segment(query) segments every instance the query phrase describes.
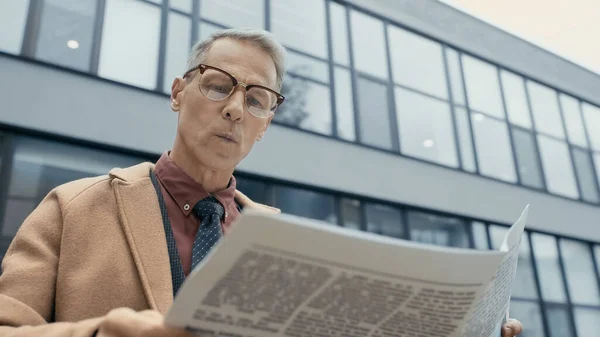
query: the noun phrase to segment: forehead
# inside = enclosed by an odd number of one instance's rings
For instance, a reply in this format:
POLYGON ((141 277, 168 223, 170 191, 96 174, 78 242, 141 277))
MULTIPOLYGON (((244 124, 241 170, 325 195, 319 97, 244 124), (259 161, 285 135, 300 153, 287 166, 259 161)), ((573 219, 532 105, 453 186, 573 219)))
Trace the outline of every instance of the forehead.
POLYGON ((220 68, 228 72, 232 75, 239 81, 250 84, 259 84, 267 87, 274 88, 276 81, 276 71, 274 63, 269 54, 251 42, 243 41, 239 41, 225 38, 215 41, 207 53, 205 60, 206 64, 220 68))

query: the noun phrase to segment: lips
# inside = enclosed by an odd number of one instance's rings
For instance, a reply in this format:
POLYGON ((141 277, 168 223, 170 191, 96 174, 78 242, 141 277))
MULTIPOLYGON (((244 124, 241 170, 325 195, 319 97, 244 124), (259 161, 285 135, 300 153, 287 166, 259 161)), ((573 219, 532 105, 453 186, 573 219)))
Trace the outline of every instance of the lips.
POLYGON ((232 134, 234 133, 223 132, 222 133, 218 133, 216 134, 217 136, 218 137, 229 142, 233 143, 237 143, 237 138, 232 134))

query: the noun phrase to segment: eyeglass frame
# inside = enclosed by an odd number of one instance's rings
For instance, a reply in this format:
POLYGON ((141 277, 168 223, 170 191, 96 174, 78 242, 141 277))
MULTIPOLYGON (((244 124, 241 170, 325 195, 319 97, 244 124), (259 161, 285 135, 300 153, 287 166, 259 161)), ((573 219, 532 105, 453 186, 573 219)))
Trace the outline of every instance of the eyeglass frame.
POLYGON ((184 80, 191 73, 198 70, 202 76, 206 70, 211 69, 222 73, 226 75, 231 79, 234 84, 231 91, 227 96, 220 100, 214 100, 206 96, 199 87, 200 92, 211 101, 222 101, 230 97, 233 92, 234 92, 236 87, 240 85, 245 88, 246 94, 250 88, 256 87, 264 89, 275 94, 277 99, 276 105, 271 110, 270 108, 271 115, 263 117, 254 115, 249 109, 246 103, 244 103, 249 113, 258 118, 268 118, 274 115, 276 109, 282 104, 285 99, 285 97, 276 91, 272 89, 262 85, 253 84, 249 84, 239 81, 232 75, 226 71, 217 67, 212 66, 204 64, 200 64, 185 72, 183 76, 184 80))

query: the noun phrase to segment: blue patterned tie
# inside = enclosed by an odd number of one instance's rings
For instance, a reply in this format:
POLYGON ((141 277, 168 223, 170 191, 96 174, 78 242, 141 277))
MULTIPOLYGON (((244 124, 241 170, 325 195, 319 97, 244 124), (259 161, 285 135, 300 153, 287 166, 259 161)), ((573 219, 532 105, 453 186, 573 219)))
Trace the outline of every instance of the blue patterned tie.
POLYGON ((196 215, 200 220, 200 224, 194 243, 192 251, 192 270, 198 265, 211 249, 220 239, 222 235, 221 224, 221 219, 224 214, 224 208, 218 200, 211 196, 199 201, 194 207, 193 210, 196 215))

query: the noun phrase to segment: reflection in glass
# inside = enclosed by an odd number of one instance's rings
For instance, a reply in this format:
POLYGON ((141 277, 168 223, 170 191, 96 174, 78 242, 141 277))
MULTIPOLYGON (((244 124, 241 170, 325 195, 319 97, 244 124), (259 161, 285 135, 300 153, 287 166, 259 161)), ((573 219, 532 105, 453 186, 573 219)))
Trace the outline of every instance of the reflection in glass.
POLYGON ((521 301, 512 299, 510 303, 510 316, 518 319, 524 325, 524 329, 520 337, 544 337, 544 333, 540 308, 538 303, 521 301))
POLYGON ((480 222, 471 222, 471 230, 474 244, 474 248, 480 250, 489 250, 487 235, 486 228, 485 224, 480 222))
POLYGON ((562 275, 559 264, 558 255, 555 238, 549 235, 533 233, 531 235, 537 269, 543 299, 547 301, 566 302, 565 290, 561 275, 562 275))
POLYGON ((297 75, 301 75, 325 83, 329 83, 329 69, 327 63, 313 59, 308 57, 291 51, 287 51, 286 62, 286 71, 297 75))
POLYGON ((182 76, 186 69, 188 54, 190 50, 191 30, 191 19, 186 16, 172 12, 170 12, 169 15, 167 31, 166 52, 163 92, 170 94, 173 80, 178 76, 182 76))
POLYGON ((579 105, 579 101, 570 96, 560 93, 559 96, 568 137, 570 143, 587 148, 588 146, 579 105))
POLYGON ((571 326, 571 320, 567 308, 563 306, 551 305, 546 307, 546 318, 548 325, 548 330, 550 333, 550 337, 569 337, 574 336, 571 326))
POLYGON ((268 194, 268 190, 267 185, 263 182, 255 180, 250 178, 240 177, 236 177, 236 189, 243 193, 255 202, 267 204, 270 202, 268 194))
POLYGON ((390 55, 392 63, 392 73, 394 82, 419 90, 444 99, 448 99, 448 92, 442 50, 442 46, 438 43, 402 29, 394 26, 388 26, 388 32, 390 47, 390 55))
POLYGON ((600 330, 600 310, 598 309, 575 307, 574 310, 575 325, 576 327, 578 337, 597 337, 600 330))
POLYGON ((590 142, 590 146, 596 151, 600 151, 600 108, 585 102, 583 102, 581 106, 590 142))
POLYGON ((465 223, 460 219, 412 211, 408 213, 408 222, 410 230, 410 234, 411 240, 426 243, 444 246, 448 246, 469 248, 469 241, 465 223))
POLYGON ((95 20, 95 13, 97 4, 97 0, 44 0, 42 4, 42 13, 35 57, 43 61, 83 71, 89 71, 91 59, 91 53, 95 20))
POLYGON ((572 152, 573 159, 575 166, 575 172, 577 176, 581 193, 584 200, 595 203, 600 202, 594 175, 592 161, 590 155, 587 151, 573 147, 572 152))
POLYGON ((529 92, 533 117, 537 131, 565 139, 565 136, 558 104, 558 100, 556 91, 547 87, 531 81, 527 81, 527 88, 529 92))
POLYGON ((402 220, 401 212, 399 209, 377 204, 365 204, 365 213, 367 221, 367 231, 397 238, 405 238, 404 227, 402 220))
MULTIPOLYGON (((271 27, 272 31, 284 45, 294 48, 324 59, 328 56, 327 51, 325 17, 325 4, 323 0, 305 0, 301 1, 271 1, 271 27)), ((239 22, 234 25, 239 27, 239 22)), ((226 11, 222 13, 230 14, 226 11)))
POLYGON ((469 118, 467 113, 465 109, 457 107, 456 106, 454 110, 455 114, 456 128, 458 133, 458 138, 460 149, 462 168, 463 170, 471 172, 476 172, 475 160, 475 156, 473 152, 473 146, 471 134, 471 130, 469 124, 469 118))
POLYGON ((512 182, 516 182, 516 176, 512 153, 508 133, 508 129, 506 123, 490 118, 478 113, 473 113, 471 120, 474 134, 479 170, 481 174, 506 181, 512 182))
POLYGON ((30 0, 23 0, 21 1, 4 1, 0 2, 0 51, 2 51, 13 54, 20 54, 24 35, 30 0))
POLYGON ((361 218, 360 203, 358 200, 345 198, 341 198, 340 201, 342 217, 343 225, 344 227, 359 230, 361 229, 361 222, 362 222, 361 218))
POLYGON ((568 288, 571 301, 576 304, 593 305, 600 306, 600 297, 597 277, 596 277, 590 248, 588 244, 571 240, 564 239, 560 239, 559 242, 566 274, 568 288))
POLYGON ((291 214, 325 221, 333 224, 337 224, 337 218, 334 206, 334 200, 332 196, 312 191, 297 188, 282 186, 274 186, 275 196, 275 207, 280 208, 282 212, 291 214))
POLYGON ((531 129, 532 126, 526 94, 524 81, 522 77, 502 69, 500 72, 504 95, 509 121, 513 124, 521 126, 525 128, 531 129))
POLYGON ((536 188, 543 188, 543 180, 541 174, 541 169, 537 154, 534 135, 530 132, 515 127, 511 129, 517 162, 517 166, 522 185, 524 185, 536 188))
POLYGON ((106 4, 103 28, 98 72, 99 76, 121 82, 148 89, 155 89, 157 77, 161 9, 156 6, 133 0, 106 0, 106 4), (135 18, 135 24, 131 25, 131 18, 135 18))
POLYGON ((390 125, 390 119, 388 107, 388 90, 386 85, 360 77, 358 77, 357 90, 358 90, 359 116, 359 121, 357 121, 359 125, 361 143, 370 145, 386 149, 392 149, 392 143, 390 125))
POLYGON ((347 26, 346 14, 346 10, 345 6, 339 4, 329 0, 330 12, 331 28, 333 56, 334 62, 342 65, 349 66, 349 50, 347 26))
POLYGON ((458 52, 455 50, 450 48, 446 48, 446 55, 448 66, 448 73, 449 73, 452 91, 452 96, 454 104, 465 105, 465 97, 464 92, 462 72, 460 66, 460 62, 458 52))
POLYGON ((335 89, 336 114, 337 122, 337 129, 338 137, 352 141, 356 140, 354 114, 354 106, 352 98, 352 90, 351 75, 348 69, 339 67, 335 67, 334 73, 335 89))
POLYGON ((284 79, 282 91, 282 95, 286 97, 285 102, 279 107, 275 113, 274 120, 281 123, 324 134, 331 135, 332 130, 331 111, 330 94, 329 87, 313 82, 309 80, 288 74, 284 79))
POLYGON ((350 23, 352 28, 352 41, 354 61, 355 68, 360 71, 384 79, 388 79, 387 53, 381 52, 386 50, 385 42, 384 27, 383 22, 378 19, 353 10, 350 13, 350 23))
POLYGON ((57 186, 76 179, 107 174, 114 167, 126 167, 137 164, 143 160, 117 154, 96 150, 47 141, 41 141, 29 138, 16 137, 15 142, 15 150, 11 170, 6 211, 4 215, 2 227, 2 236, 13 236, 24 220, 51 190, 57 186))
POLYGON ((469 106, 473 110, 483 112, 501 119, 505 119, 500 91, 499 81, 496 67, 488 63, 463 54, 462 56, 465 81, 469 106))
MULTIPOLYGON (((169 3, 170 7, 187 13, 191 13, 192 11, 192 0, 169 0, 169 3)), ((201 4, 203 3, 202 1, 201 4)))
POLYGON ((407 155, 453 167, 459 167, 457 156, 454 131, 450 108, 448 103, 397 87, 395 87, 395 94, 396 109, 401 151, 407 155))
POLYGON ((573 198, 578 198, 579 194, 577 187, 568 149, 567 144, 561 141, 541 135, 537 136, 541 159, 544 170, 546 185, 549 192, 573 198))
POLYGON ((200 3, 200 15, 201 17, 229 27, 240 27, 255 28, 259 29, 264 28, 264 0, 246 0, 242 1, 234 0, 203 0, 198 2, 200 3))

